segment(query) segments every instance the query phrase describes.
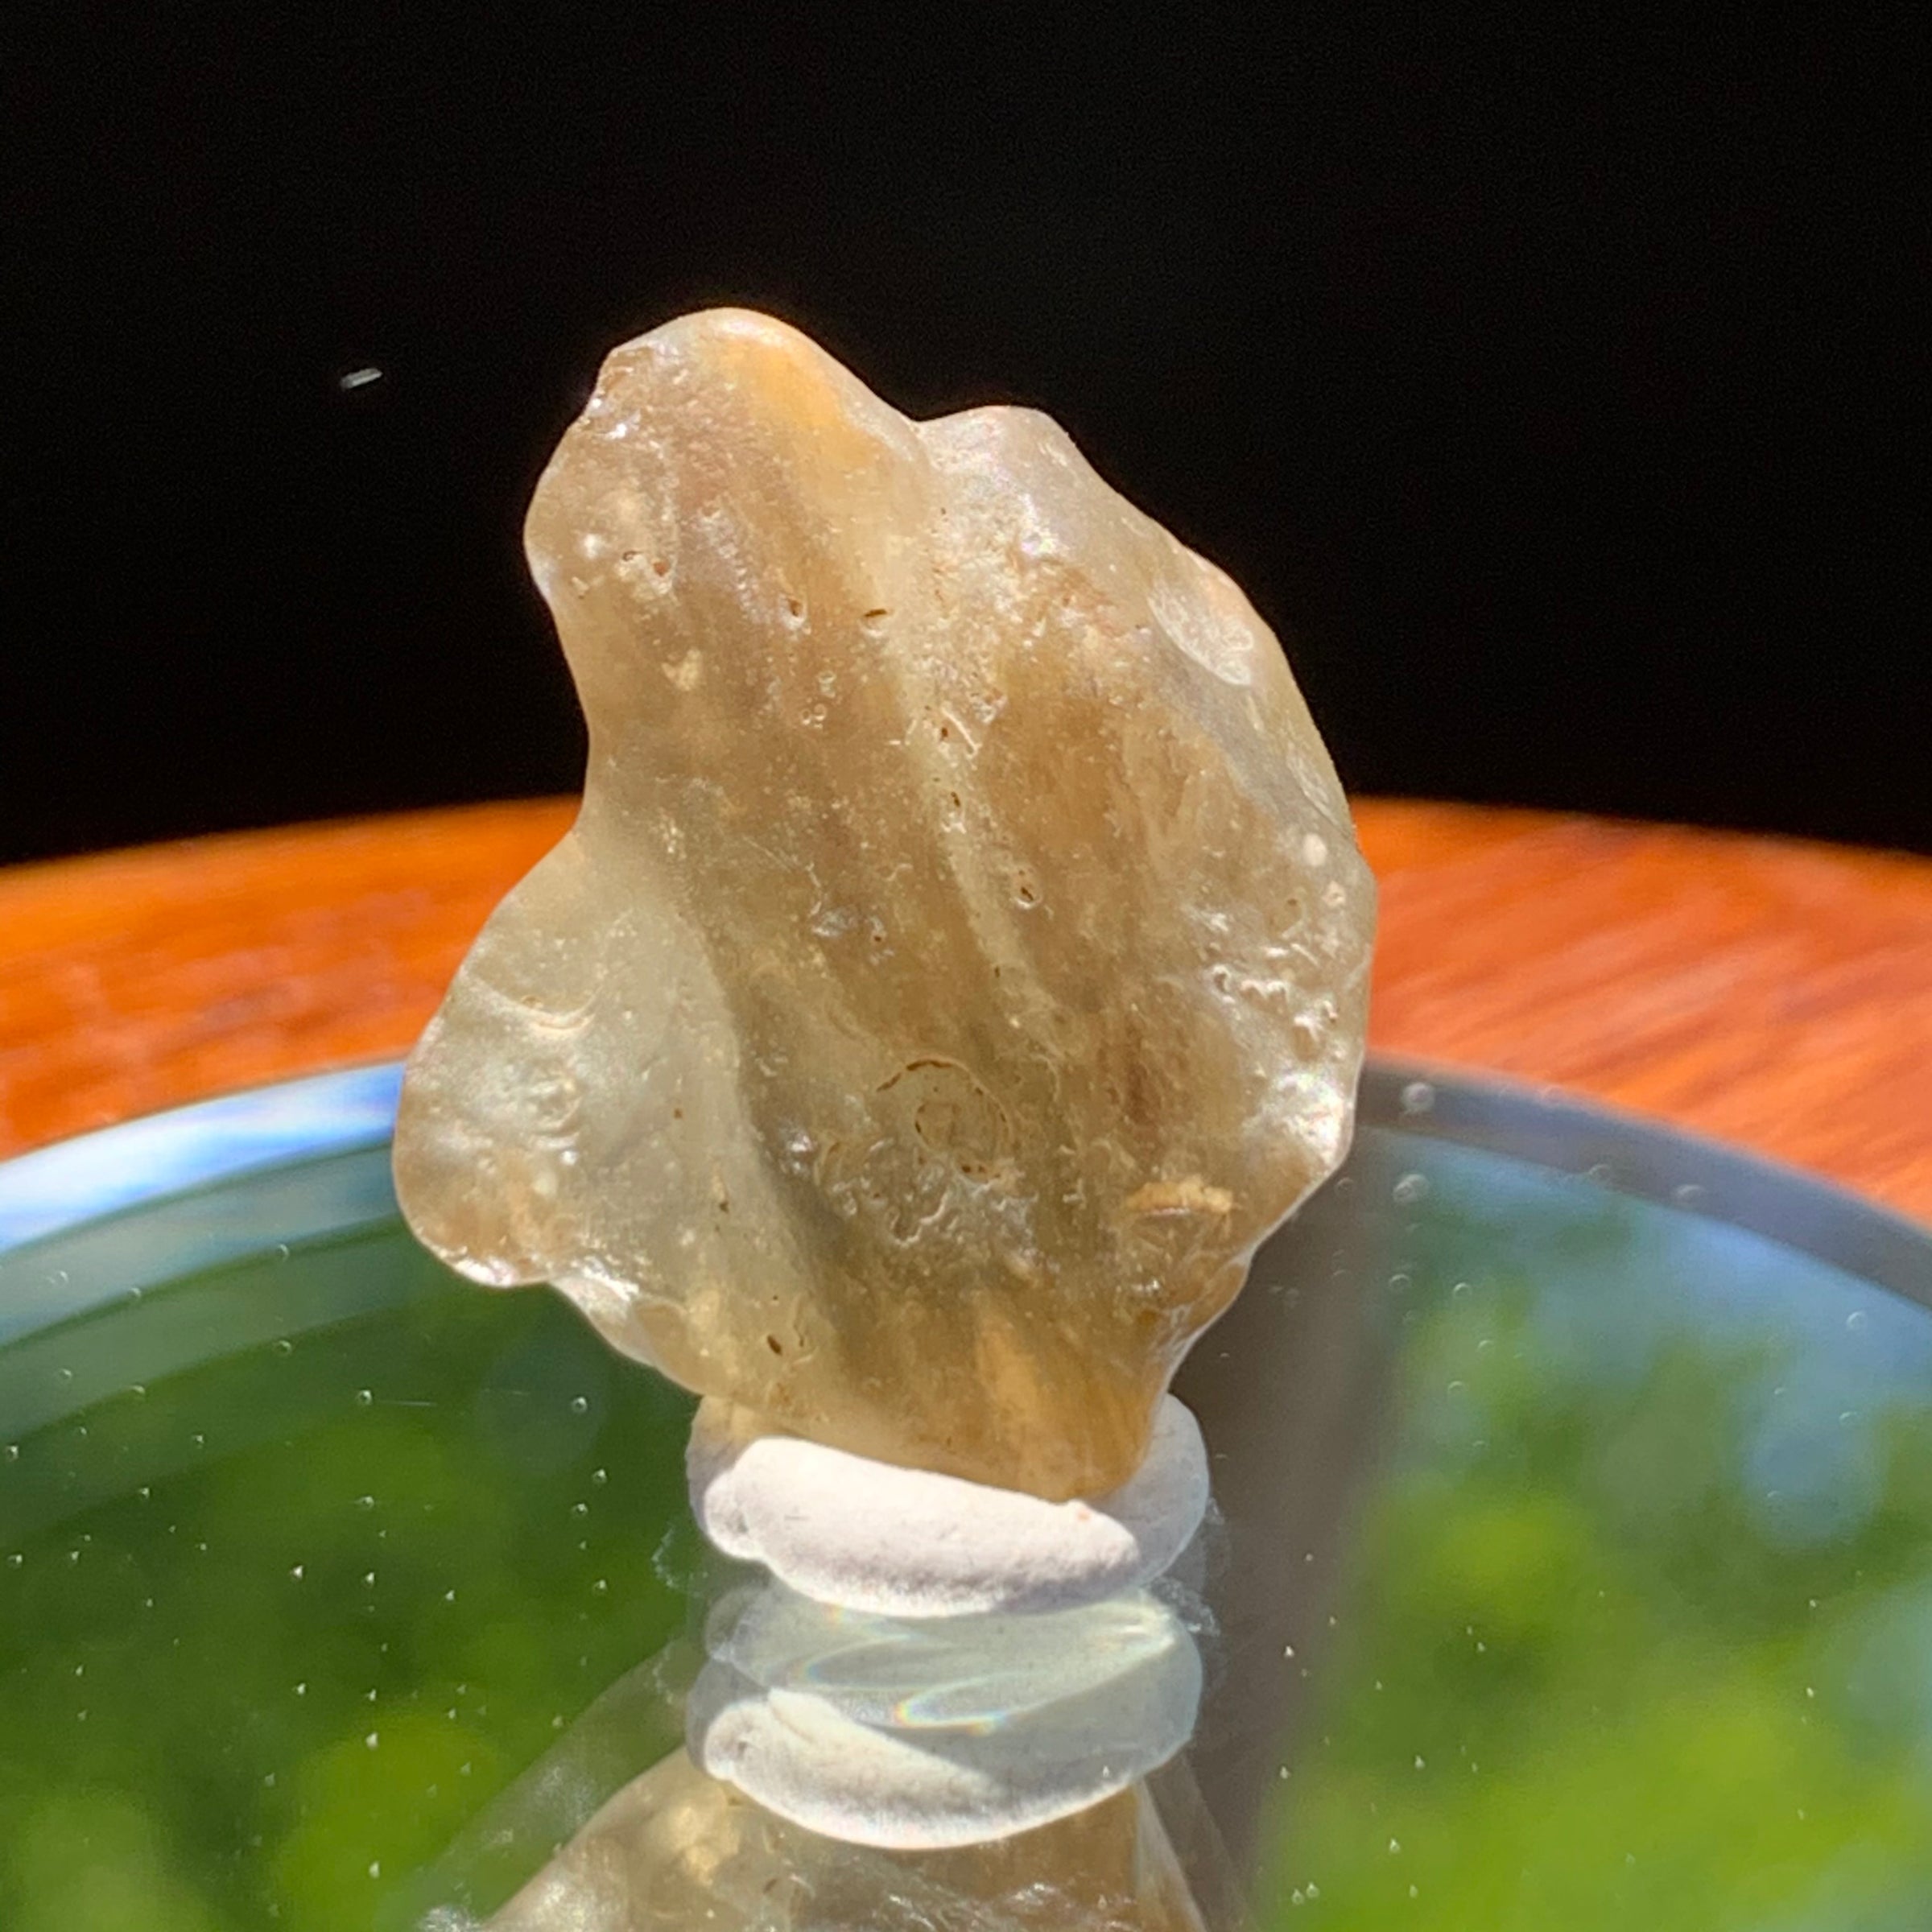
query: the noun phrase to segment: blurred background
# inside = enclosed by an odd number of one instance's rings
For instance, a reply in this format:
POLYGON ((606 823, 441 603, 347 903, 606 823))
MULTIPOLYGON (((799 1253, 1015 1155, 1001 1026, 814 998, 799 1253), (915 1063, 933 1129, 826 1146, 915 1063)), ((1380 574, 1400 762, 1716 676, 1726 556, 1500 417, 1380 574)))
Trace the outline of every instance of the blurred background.
POLYGON ((582 751, 575 704, 518 547, 527 491, 609 345, 695 305, 741 302, 795 320, 910 412, 1014 399, 1050 410, 1116 485, 1236 576, 1282 636, 1352 788, 1574 807, 1932 849, 1918 406, 1924 85, 1904 12, 1700 15, 1653 33, 1582 10, 1562 19, 1191 10, 1156 32, 1112 9, 795 10, 777 27, 722 6, 76 6, 17 0, 0 32, 6 211, 0 284, 10 369, 0 407, 0 862, 221 828, 575 786, 582 751))

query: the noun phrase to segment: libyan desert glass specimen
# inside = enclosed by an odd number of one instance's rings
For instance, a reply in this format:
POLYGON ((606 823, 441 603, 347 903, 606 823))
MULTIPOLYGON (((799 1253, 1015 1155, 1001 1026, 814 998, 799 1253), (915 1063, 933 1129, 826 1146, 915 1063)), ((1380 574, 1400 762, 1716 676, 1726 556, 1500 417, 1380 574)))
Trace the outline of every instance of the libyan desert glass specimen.
POLYGON ((1334 771, 1275 640, 1232 583, 1110 489, 1046 416, 1006 407, 912 423, 794 329, 759 315, 724 310, 683 317, 616 350, 539 483, 526 541, 587 714, 591 751, 580 819, 491 918, 410 1062, 395 1141, 399 1198, 417 1233, 464 1273, 489 1284, 554 1281, 617 1347, 794 1434, 866 1455, 1063 1499, 1113 1490, 1139 1464, 1156 1405, 1188 1342, 1237 1292, 1254 1247, 1346 1151, 1360 1055, 1374 894, 1334 771))

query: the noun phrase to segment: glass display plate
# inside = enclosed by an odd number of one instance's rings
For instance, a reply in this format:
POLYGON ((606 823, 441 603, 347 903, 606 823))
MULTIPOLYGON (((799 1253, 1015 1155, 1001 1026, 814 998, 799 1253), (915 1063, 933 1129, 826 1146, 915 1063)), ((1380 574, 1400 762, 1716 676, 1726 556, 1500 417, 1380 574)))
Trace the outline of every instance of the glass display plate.
MULTIPOLYGON (((1932 1240, 1806 1178, 1562 1100, 1383 1065, 1371 1070, 1348 1167, 1264 1249, 1241 1302, 1196 1348, 1176 1387, 1202 1418, 1219 1507, 1178 1576, 1208 1668, 1195 1740, 1155 1789, 1209 1924, 1505 1931, 1922 1927, 1932 1889, 1932 1240)), ((14 1932, 456 1926, 483 1919, 608 1797, 679 1743, 678 1703, 716 1577, 688 1519, 681 1463, 690 1398, 606 1349, 556 1295, 471 1288, 419 1250, 396 1219, 386 1149, 398 1074, 385 1067, 290 1084, 118 1128, 0 1165, 0 1923, 14 1932)))

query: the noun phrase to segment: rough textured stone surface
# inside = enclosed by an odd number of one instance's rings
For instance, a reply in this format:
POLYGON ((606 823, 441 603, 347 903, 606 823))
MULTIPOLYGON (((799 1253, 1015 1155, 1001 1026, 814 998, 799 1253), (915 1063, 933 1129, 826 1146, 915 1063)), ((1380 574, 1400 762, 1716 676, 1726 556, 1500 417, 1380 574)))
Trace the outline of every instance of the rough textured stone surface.
POLYGON ((1063 1499, 1115 1488, 1138 1464, 1156 1403, 1187 1343, 1237 1292, 1253 1248, 1346 1150, 1360 1054, 1373 894, 1333 770, 1277 642, 1232 582, 1119 497, 1045 416, 998 407, 914 424, 790 328, 729 310, 684 317, 615 351, 537 487, 526 539, 588 718, 590 756, 580 819, 485 927, 411 1061, 395 1141, 400 1199, 422 1238, 481 1282, 555 1281, 617 1346, 788 1431, 865 1455, 1063 1499))

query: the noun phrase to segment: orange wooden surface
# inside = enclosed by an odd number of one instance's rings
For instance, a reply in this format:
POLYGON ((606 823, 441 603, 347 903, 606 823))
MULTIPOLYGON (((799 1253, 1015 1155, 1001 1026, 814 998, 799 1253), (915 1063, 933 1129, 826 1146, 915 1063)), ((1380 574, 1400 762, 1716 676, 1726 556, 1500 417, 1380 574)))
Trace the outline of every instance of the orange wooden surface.
MULTIPOLYGON (((1384 889, 1372 1038, 1381 1050, 1560 1085, 1814 1169, 1922 1219, 1932 1218, 1932 862, 1909 857, 1527 812, 1372 799, 1357 807, 1364 843, 1384 889)), ((473 932, 497 898, 567 827, 571 803, 541 800, 215 838, 0 872, 0 1153, 242 1084, 404 1050, 427 1018, 473 932)))

